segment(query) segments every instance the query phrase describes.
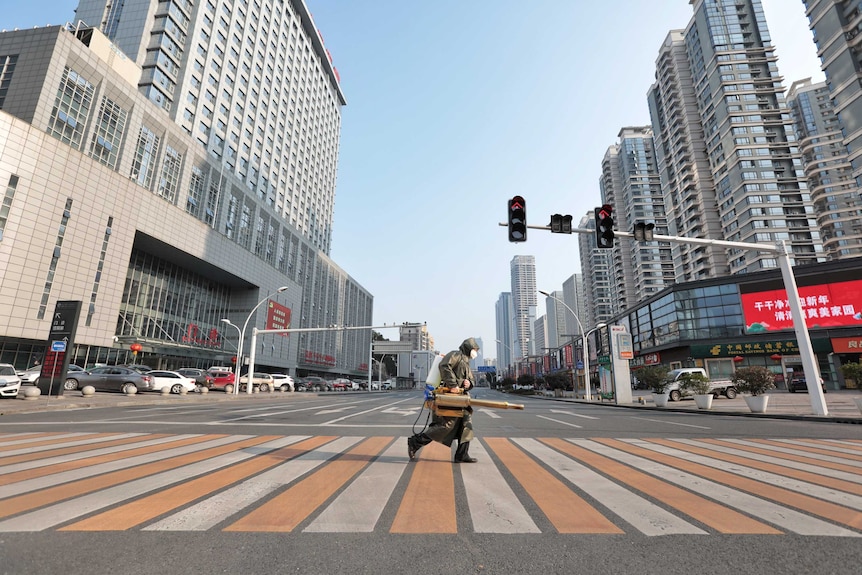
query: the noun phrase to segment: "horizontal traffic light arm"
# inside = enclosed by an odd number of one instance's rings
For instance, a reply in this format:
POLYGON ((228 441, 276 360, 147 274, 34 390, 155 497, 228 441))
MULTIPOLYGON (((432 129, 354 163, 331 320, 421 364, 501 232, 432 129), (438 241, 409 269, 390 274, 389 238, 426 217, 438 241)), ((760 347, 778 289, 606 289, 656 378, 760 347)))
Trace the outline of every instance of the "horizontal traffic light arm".
MULTIPOLYGON (((781 247, 764 244, 757 244, 742 242, 735 242, 723 240, 703 238, 692 238, 676 236, 669 236, 654 234, 653 241, 658 242, 682 243, 687 244, 712 245, 737 248, 779 254, 784 252, 781 247)), ((595 234, 595 229, 572 228, 572 233, 587 234, 595 234)), ((634 239, 634 234, 629 232, 614 230, 615 237, 624 237, 634 239)), ((540 226, 528 225, 527 228, 551 231, 551 226, 540 226)), ((498 225, 504 227, 508 227, 508 223, 499 223, 498 225)))

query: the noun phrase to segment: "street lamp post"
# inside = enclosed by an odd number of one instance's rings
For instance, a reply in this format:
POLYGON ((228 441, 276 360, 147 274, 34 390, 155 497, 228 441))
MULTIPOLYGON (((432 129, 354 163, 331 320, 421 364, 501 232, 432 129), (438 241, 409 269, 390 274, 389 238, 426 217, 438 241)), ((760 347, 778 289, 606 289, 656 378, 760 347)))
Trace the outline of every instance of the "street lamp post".
POLYGON ((511 359, 512 361, 514 355, 510 347, 506 344, 501 341, 502 340, 497 339, 496 342, 497 343, 501 345, 507 349, 510 355, 510 361, 508 365, 506 366, 507 368, 507 375, 512 364, 511 359))
MULTIPOLYGON (((238 366, 240 365, 241 357, 242 339, 242 334, 241 330, 238 325, 233 324, 230 320, 226 318, 222 318, 220 321, 230 326, 231 326, 237 330, 239 339, 236 348, 237 349, 236 364, 238 366)), ((239 384, 238 378, 235 373, 234 391, 238 388, 239 384)))
MULTIPOLYGON (((572 315, 575 319, 580 330, 583 340, 583 360, 585 375, 585 398, 588 402, 592 400, 591 393, 590 379, 589 362, 589 355, 587 335, 577 315, 565 302, 545 291, 538 290, 539 293, 554 300, 565 307, 572 315)), ((573 372, 576 368, 576 365, 573 365, 573 372)))
MULTIPOLYGON (((237 370, 234 391, 234 395, 238 394, 240 385, 241 373, 241 367, 243 363, 243 345, 245 332, 252 317, 258 308, 271 297, 288 289, 288 286, 282 286, 272 293, 262 299, 252 308, 247 317, 240 332, 240 338, 237 353, 237 370)), ((247 393, 251 394, 253 390, 253 373, 248 376, 247 393)), ((227 324, 236 326, 226 319, 220 320, 227 324)))

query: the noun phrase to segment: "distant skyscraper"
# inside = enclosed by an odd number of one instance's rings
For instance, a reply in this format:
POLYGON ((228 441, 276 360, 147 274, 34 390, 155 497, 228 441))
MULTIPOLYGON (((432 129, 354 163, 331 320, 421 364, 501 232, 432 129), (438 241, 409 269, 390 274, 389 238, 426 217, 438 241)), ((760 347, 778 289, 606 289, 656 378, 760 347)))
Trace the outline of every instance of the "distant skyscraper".
POLYGON ((564 308, 565 320, 562 333, 567 334, 575 334, 580 333, 578 321, 582 323, 585 330, 592 328, 587 323, 588 319, 585 292, 584 294, 583 274, 576 273, 564 281, 562 286, 563 300, 569 308, 577 314, 577 320, 572 315, 570 311, 564 308))
POLYGON ((512 351, 517 355, 516 359, 521 359, 533 353, 535 349, 532 334, 532 328, 536 315, 537 299, 535 267, 535 257, 528 255, 514 256, 510 263, 511 277, 511 289, 513 306, 516 349, 512 351))
POLYGON ((562 345, 564 339, 561 335, 569 333, 579 333, 577 332, 566 332, 566 316, 571 314, 567 312, 565 305, 564 295, 562 291, 555 291, 550 294, 554 297, 547 297, 545 300, 546 316, 545 320, 546 338, 544 347, 552 348, 556 348, 562 345))
MULTIPOLYGON (((342 105, 346 105, 337 72, 303 0, 265 0, 253 2, 170 0, 80 0, 76 13, 77 19, 101 30, 121 51, 142 68, 138 88, 247 186, 252 195, 266 203, 324 253, 330 254, 342 105)), ((261 224, 249 218, 250 206, 241 193, 236 193, 228 207, 229 233, 244 234, 261 224)), ((212 206, 200 205, 196 208, 211 211, 210 218, 216 217, 212 206)))
POLYGON ((514 355, 515 344, 513 319, 514 315, 512 304, 512 297, 510 292, 504 292, 500 294, 495 307, 496 331, 496 346, 498 374, 502 374, 508 368, 514 364, 514 355))
POLYGON ((852 165, 849 160, 839 120, 835 113, 827 84, 823 82, 813 84, 810 78, 793 83, 788 93, 788 104, 793 114, 799 141, 801 156, 823 241, 824 249, 830 260, 862 256, 862 219, 859 214, 862 207, 859 187, 853 177, 852 165))
MULTIPOLYGON (((600 323, 609 321, 617 311, 614 306, 614 296, 612 266, 612 256, 614 249, 597 249, 594 234, 579 234, 579 252, 582 272, 584 279, 584 289, 585 299, 588 303, 585 307, 584 317, 579 318, 585 330, 600 323)), ((594 214, 590 212, 580 220, 579 228, 595 230, 594 214)))

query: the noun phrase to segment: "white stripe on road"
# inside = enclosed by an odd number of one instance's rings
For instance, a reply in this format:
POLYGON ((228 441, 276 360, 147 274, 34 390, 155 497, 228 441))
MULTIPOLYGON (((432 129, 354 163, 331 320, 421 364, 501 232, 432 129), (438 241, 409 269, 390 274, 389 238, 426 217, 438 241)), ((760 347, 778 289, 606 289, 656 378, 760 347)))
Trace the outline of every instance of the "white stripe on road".
POLYGON ((145 531, 203 531, 211 528, 278 489, 321 465, 359 442, 364 437, 342 437, 269 470, 204 500, 194 506, 187 508, 143 529, 145 531))
POLYGON ((681 534, 706 534, 705 531, 671 513, 622 486, 610 481, 605 477, 571 458, 533 439, 512 438, 512 440, 532 455, 538 458, 574 485, 578 487, 644 534, 650 536, 681 534))
POLYGON ((475 533, 540 533, 540 529, 536 525, 482 445, 477 441, 472 441, 471 450, 479 461, 474 464, 463 464, 459 466, 466 492, 468 505, 475 533))
POLYGON ((764 449, 781 453, 789 454, 812 459, 834 463, 838 463, 850 466, 862 468, 862 462, 858 461, 853 461, 834 456, 803 451, 780 447, 769 444, 738 439, 727 438, 723 440, 731 443, 764 449))
POLYGON ((663 420, 657 420, 648 418, 638 417, 633 417, 630 419, 638 419, 642 420, 647 421, 671 425, 675 425, 703 429, 711 429, 711 427, 680 423, 663 420))
POLYGON ((547 420, 564 425, 565 425, 573 427, 580 429, 582 428, 582 426, 575 424, 548 417, 547 416, 537 415, 538 418, 546 419, 547 420))
POLYGON ((367 467, 310 525, 302 531, 306 532, 373 532, 376 525, 407 465, 407 460, 404 456, 406 438, 399 438, 383 454, 380 458, 367 467))
POLYGON ((789 508, 749 495, 738 490, 672 467, 618 450, 590 440, 569 439, 570 442, 658 477, 668 482, 681 486, 702 496, 716 500, 723 505, 737 509, 749 515, 771 523, 791 532, 806 535, 840 536, 847 537, 862 537, 859 533, 826 522, 809 516, 789 508))
POLYGON ((50 438, 51 443, 47 445, 35 446, 8 451, 0 452, 0 461, 5 457, 34 453, 75 446, 99 443, 116 439, 123 439, 143 435, 145 433, 135 433, 117 434, 104 437, 97 437, 95 433, 82 433, 76 433, 64 434, 58 437, 44 438, 33 438, 31 442, 43 441, 50 438), (75 441, 61 441, 66 438, 73 438, 75 437, 81 438, 75 441))

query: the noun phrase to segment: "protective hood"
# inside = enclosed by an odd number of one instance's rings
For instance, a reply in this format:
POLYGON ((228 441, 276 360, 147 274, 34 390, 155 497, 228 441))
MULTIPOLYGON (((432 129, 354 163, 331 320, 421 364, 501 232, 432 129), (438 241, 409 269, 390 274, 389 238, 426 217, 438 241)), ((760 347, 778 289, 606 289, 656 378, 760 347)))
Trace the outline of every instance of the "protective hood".
POLYGON ((478 344, 474 338, 468 338, 463 342, 459 348, 459 351, 468 357, 472 349, 479 350, 480 348, 478 344))

